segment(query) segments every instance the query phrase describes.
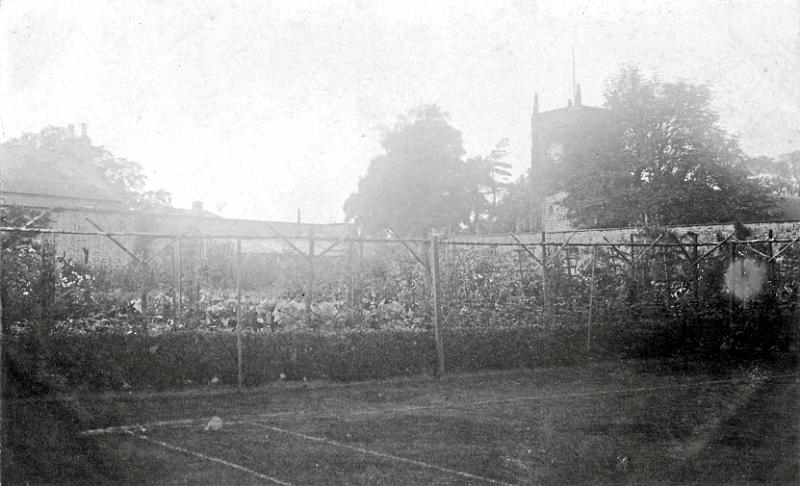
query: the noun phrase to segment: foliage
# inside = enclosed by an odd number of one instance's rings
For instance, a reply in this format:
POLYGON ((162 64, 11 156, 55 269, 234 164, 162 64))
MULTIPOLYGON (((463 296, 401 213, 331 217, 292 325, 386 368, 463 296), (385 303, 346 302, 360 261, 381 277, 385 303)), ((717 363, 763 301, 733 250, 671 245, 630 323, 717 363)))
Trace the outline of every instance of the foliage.
POLYGON ((509 233, 527 231, 530 227, 530 179, 528 175, 523 175, 507 185, 504 189, 504 194, 493 211, 494 215, 493 231, 496 233, 509 233))
POLYGON ((436 105, 423 105, 401 118, 393 128, 385 133, 382 140, 383 153, 372 159, 366 174, 359 182, 358 191, 348 198, 344 206, 347 217, 357 222, 369 234, 375 234, 391 227, 406 236, 427 234, 431 229, 459 228, 463 224, 468 224, 477 190, 469 181, 468 167, 463 160, 464 151, 461 133, 448 122, 447 115, 436 105))
POLYGON ((607 227, 749 221, 767 217, 773 204, 767 188, 751 178, 749 160, 741 151, 736 140, 718 126, 718 116, 710 108, 711 90, 706 86, 644 78, 636 68, 627 67, 610 83, 604 96, 612 117, 607 125, 594 133, 565 137, 563 160, 557 179, 559 188, 569 193, 563 203, 568 209, 568 217, 580 226, 607 227))
MULTIPOLYGON (((35 373, 40 381, 49 383, 49 391, 108 390, 127 388, 157 390, 207 384, 215 375, 225 384, 235 384, 237 375, 236 338, 232 333, 197 332, 172 332, 151 336, 108 334, 56 335, 44 342, 24 333, 9 340, 10 355, 20 369, 28 367, 35 356, 44 356, 44 367, 35 373)), ((429 373, 436 368, 435 344, 432 330, 391 330, 326 333, 299 331, 275 333, 247 333, 243 335, 244 374, 247 385, 256 385, 278 380, 282 375, 291 380, 326 378, 345 381, 429 373)), ((579 337, 571 332, 547 332, 532 328, 497 328, 493 329, 458 329, 445 333, 447 367, 452 372, 483 369, 566 364, 573 361, 575 354, 559 351, 579 346, 579 337)))
POLYGON ((100 168, 111 188, 121 196, 130 209, 146 209, 163 206, 170 206, 170 194, 163 190, 146 190, 147 179, 140 164, 115 155, 101 146, 92 145, 89 137, 77 137, 66 128, 50 126, 35 134, 27 133, 18 138, 7 141, 3 145, 14 146, 24 148, 29 156, 51 160, 55 158, 89 163, 100 168))
MULTIPOLYGON (((4 332, 6 328, 5 323, 23 319, 41 318, 42 308, 47 306, 50 295, 49 288, 53 279, 52 270, 47 267, 48 253, 52 258, 52 250, 48 245, 47 241, 36 233, 26 232, 2 232, 0 239, 3 263, 0 285, 0 296, 3 307, 2 319, 4 332)), ((17 206, 2 206, 0 210, 0 225, 14 227, 45 228, 51 223, 49 214, 17 206)))
POLYGON ((511 165, 505 161, 507 155, 508 139, 503 139, 498 142, 493 150, 487 155, 482 155, 468 158, 466 162, 471 184, 477 188, 474 206, 472 210, 472 218, 471 225, 476 233, 492 233, 497 219, 498 202, 505 196, 505 189, 508 184, 508 179, 511 175, 510 171, 511 165))

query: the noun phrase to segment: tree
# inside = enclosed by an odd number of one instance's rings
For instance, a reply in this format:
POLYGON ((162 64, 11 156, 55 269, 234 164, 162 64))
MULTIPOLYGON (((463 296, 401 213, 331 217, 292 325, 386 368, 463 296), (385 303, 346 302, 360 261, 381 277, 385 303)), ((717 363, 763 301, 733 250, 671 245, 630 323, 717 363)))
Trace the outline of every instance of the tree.
POLYGON ((754 174, 754 178, 758 180, 763 184, 770 188, 773 194, 781 196, 800 196, 800 151, 795 151, 790 153, 784 154, 775 159, 768 157, 758 157, 751 162, 751 168, 754 174))
POLYGON ((718 117, 710 107, 711 94, 708 86, 662 82, 656 79, 645 79, 636 68, 627 67, 608 84, 605 96, 611 115, 610 123, 593 133, 569 135, 564 146, 563 163, 557 174, 556 186, 569 194, 562 202, 568 209, 568 217, 580 226, 600 227, 705 223, 754 220, 768 216, 774 203, 767 188, 751 177, 750 160, 740 149, 736 140, 717 125, 718 117))
POLYGON ((376 233, 390 227, 402 234, 422 236, 432 229, 458 228, 469 224, 477 190, 471 182, 467 164, 462 160, 465 154, 461 132, 450 124, 445 113, 436 105, 424 105, 413 110, 405 117, 401 117, 394 127, 384 134, 381 142, 383 153, 371 159, 366 175, 359 180, 358 191, 345 200, 344 209, 348 219, 357 223, 368 233, 376 233))
POLYGON ((515 181, 506 185, 504 189, 504 193, 498 204, 493 211, 493 232, 521 232, 528 228, 530 216, 530 184, 528 176, 523 175, 518 177, 515 181))
POLYGON ((161 206, 170 206, 170 194, 163 190, 145 190, 147 179, 140 164, 114 155, 103 147, 92 145, 89 137, 77 137, 67 128, 50 126, 35 134, 27 133, 18 138, 7 141, 2 145, 8 145, 22 147, 43 157, 80 161, 87 161, 101 169, 109 185, 119 194, 130 209, 149 209, 161 206))
POLYGON ((497 217, 498 202, 504 195, 510 173, 511 165, 504 160, 507 156, 508 139, 501 139, 488 155, 472 157, 467 160, 467 166, 472 182, 477 189, 476 199, 472 217, 472 224, 477 233, 480 228, 482 221, 486 221, 486 225, 489 232, 493 231, 494 223, 497 217))

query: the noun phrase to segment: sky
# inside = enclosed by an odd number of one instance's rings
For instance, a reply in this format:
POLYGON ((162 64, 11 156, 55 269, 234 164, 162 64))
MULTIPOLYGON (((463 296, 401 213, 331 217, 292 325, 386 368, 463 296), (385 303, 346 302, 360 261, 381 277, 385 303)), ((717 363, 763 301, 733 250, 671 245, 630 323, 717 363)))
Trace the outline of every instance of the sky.
POLYGON ((193 200, 202 200, 206 208, 226 217, 294 221, 299 208, 303 222, 341 222, 345 198, 355 190, 372 157, 380 153, 380 135, 402 115, 422 103, 437 103, 462 132, 468 155, 487 154, 499 139, 509 138, 509 161, 518 175, 529 166, 529 127, 534 92, 538 92, 542 111, 565 106, 572 93, 572 48, 584 105, 602 105, 604 84, 624 65, 633 64, 663 80, 710 84, 721 125, 738 137, 747 154, 775 156, 800 149, 800 0, 637 1, 380 1, 374 0, 308 1, 91 0, 51 1, 3 0, 0 6, 0 137, 4 140, 48 126, 86 123, 93 143, 142 165, 152 188, 171 191, 175 207, 189 207, 193 200))

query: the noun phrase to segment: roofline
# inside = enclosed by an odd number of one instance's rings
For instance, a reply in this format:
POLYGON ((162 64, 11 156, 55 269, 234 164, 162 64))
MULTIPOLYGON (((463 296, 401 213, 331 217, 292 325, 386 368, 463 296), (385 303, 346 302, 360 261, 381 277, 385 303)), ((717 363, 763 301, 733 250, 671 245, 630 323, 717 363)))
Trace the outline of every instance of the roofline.
POLYGON ((604 107, 600 107, 584 105, 573 105, 545 111, 538 112, 533 114, 533 117, 569 111, 584 110, 601 112, 611 114, 613 110, 604 107))
MULTIPOLYGON (((298 223, 294 221, 276 221, 252 219, 228 218, 203 210, 200 210, 208 216, 204 216, 201 214, 192 214, 193 209, 175 208, 169 208, 186 211, 186 214, 178 214, 160 213, 148 211, 124 210, 105 208, 97 208, 74 206, 69 207, 63 206, 56 207, 39 205, 21 205, 25 207, 50 210, 54 212, 77 211, 112 214, 120 214, 132 216, 140 215, 149 216, 173 218, 182 218, 222 220, 230 222, 253 223, 282 224, 289 224, 303 226, 347 226, 352 224, 346 222, 340 223, 308 223, 304 222, 298 223)), ((0 203, 0 207, 9 207, 20 206, 19 204, 0 203)))
POLYGON ((112 199, 87 197, 67 195, 44 194, 4 190, 0 190, 0 198, 6 197, 6 195, 18 195, 34 197, 57 198, 72 199, 116 203, 124 205, 124 201, 121 199, 112 199))

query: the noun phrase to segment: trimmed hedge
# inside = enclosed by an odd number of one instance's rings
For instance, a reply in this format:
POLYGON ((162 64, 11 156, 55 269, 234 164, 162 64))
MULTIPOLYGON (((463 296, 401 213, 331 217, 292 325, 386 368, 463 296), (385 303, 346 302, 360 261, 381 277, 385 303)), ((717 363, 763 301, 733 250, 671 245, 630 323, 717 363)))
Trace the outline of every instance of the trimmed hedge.
MULTIPOLYGON (((207 384, 216 375, 225 385, 237 382, 236 334, 228 332, 174 332, 150 336, 111 334, 51 335, 40 341, 31 334, 6 337, 4 348, 5 370, 17 380, 32 385, 21 394, 41 394, 79 390, 94 391, 123 389, 162 390, 207 384)), ((254 386, 279 380, 282 374, 287 380, 324 379, 347 381, 435 373, 437 362, 433 330, 383 329, 325 333, 310 331, 243 333, 243 373, 245 386, 254 386)), ((797 338, 796 326, 787 326, 783 320, 759 320, 775 332, 765 333, 764 326, 752 328, 739 339, 751 345, 744 349, 728 338, 731 330, 728 322, 710 318, 685 320, 641 318, 637 319, 600 320, 593 328, 593 353, 635 357, 663 357, 678 354, 700 354, 709 358, 744 358, 789 350, 797 338)), ((582 325, 581 326, 515 327, 450 328, 443 331, 446 370, 450 372, 570 365, 586 358, 586 330, 582 325)))
MULTIPOLYGON (((146 336, 109 334, 55 335, 42 342, 30 335, 10 337, 6 342, 6 364, 30 383, 45 383, 42 391, 111 390, 127 388, 142 390, 165 390, 208 383, 215 375, 226 385, 237 382, 236 337, 233 333, 192 333, 182 332, 146 336)), ((253 386, 278 380, 283 373, 288 380, 324 378, 343 381, 434 373, 437 365, 433 331, 377 330, 329 334, 307 332, 243 334, 243 372, 245 385, 253 386)), ((539 328, 451 329, 443 333, 447 372, 568 364, 582 354, 576 351, 583 345, 580 332, 546 330, 539 328)))

